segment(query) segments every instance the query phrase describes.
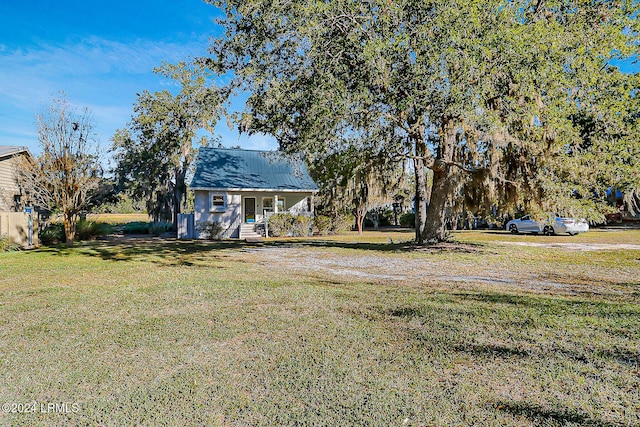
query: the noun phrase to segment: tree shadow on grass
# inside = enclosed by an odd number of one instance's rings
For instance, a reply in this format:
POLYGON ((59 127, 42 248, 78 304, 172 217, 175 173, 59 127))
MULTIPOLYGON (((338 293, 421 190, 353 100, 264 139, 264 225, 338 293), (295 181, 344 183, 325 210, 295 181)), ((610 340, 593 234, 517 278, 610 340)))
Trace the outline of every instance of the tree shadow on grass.
POLYGON ((498 411, 505 412, 517 417, 525 417, 537 425, 562 426, 570 423, 582 426, 593 427, 623 427, 630 424, 622 424, 595 419, 586 414, 567 408, 544 408, 536 404, 525 402, 502 402, 497 402, 492 406, 498 411))
POLYGON ((532 295, 532 296, 501 293, 454 292, 450 294, 463 301, 472 301, 496 305, 510 305, 535 310, 538 315, 563 315, 568 313, 581 316, 602 319, 634 319, 640 317, 640 309, 635 303, 627 304, 625 299, 619 300, 608 295, 603 296, 586 292, 576 296, 554 295, 532 295))
POLYGON ((521 349, 511 346, 496 344, 474 344, 466 343, 466 344, 455 346, 454 349, 459 352, 469 354, 473 356, 487 356, 504 358, 515 357, 523 358, 531 356, 530 352, 524 349, 521 349))
MULTIPOLYGON (((547 296, 531 296, 496 293, 463 293, 457 292, 446 296, 443 303, 468 301, 472 304, 458 304, 439 308, 431 302, 424 304, 401 305, 385 309, 381 314, 400 320, 399 326, 409 332, 408 338, 418 343, 432 340, 432 326, 420 326, 433 324, 427 319, 452 317, 473 319, 487 309, 484 305, 473 304, 473 302, 488 303, 490 310, 512 310, 508 307, 498 307, 502 304, 512 305, 519 311, 519 316, 508 316, 503 320, 496 322, 482 319, 482 314, 477 320, 486 324, 487 328, 515 328, 522 331, 531 328, 543 330, 550 330, 557 327, 558 320, 570 315, 592 320, 592 327, 603 338, 602 343, 575 343, 571 340, 534 341, 501 343, 499 339, 488 343, 483 336, 468 335, 464 326, 455 323, 437 326, 443 331, 451 335, 451 339, 446 342, 446 348, 452 351, 470 354, 475 357, 503 358, 518 357, 529 357, 541 360, 556 358, 563 363, 593 364, 595 366, 607 366, 618 365, 626 369, 636 369, 640 364, 640 354, 630 346, 611 347, 607 342, 606 337, 616 333, 622 337, 632 339, 632 332, 628 332, 626 327, 619 332, 607 321, 599 322, 599 318, 620 317, 627 319, 638 319, 637 307, 625 307, 614 301, 596 301, 589 299, 566 298, 547 296), (534 323, 530 319, 537 319, 534 323)), ((580 336, 579 332, 571 330, 570 334, 574 333, 580 336)))
POLYGON ((47 252, 59 256, 83 255, 102 259, 106 261, 120 262, 143 261, 176 266, 194 266, 199 262, 203 263, 221 259, 221 250, 237 249, 248 245, 230 241, 218 242, 177 240, 142 238, 130 238, 128 239, 108 240, 88 242, 71 248, 62 246, 38 249, 38 252, 47 252))
POLYGON ((637 369, 640 365, 640 354, 623 349, 599 349, 577 348, 563 348, 557 345, 547 346, 539 346, 529 349, 520 348, 516 345, 507 345, 491 343, 487 344, 482 344, 467 342, 455 345, 452 345, 452 349, 457 352, 469 354, 475 357, 506 358, 514 357, 525 358, 533 358, 543 360, 548 360, 553 357, 561 359, 565 358, 578 363, 602 367, 606 366, 619 365, 626 369, 637 369))
POLYGON ((625 349, 614 348, 612 349, 603 349, 596 352, 597 356, 614 361, 620 365, 627 367, 636 369, 640 367, 640 353, 636 353, 629 351, 625 349))
POLYGON ((298 239, 294 240, 286 240, 268 241, 264 242, 265 247, 313 247, 364 250, 379 252, 406 252, 441 253, 477 253, 486 250, 486 245, 483 243, 470 243, 446 242, 429 245, 418 245, 411 241, 395 241, 391 240, 385 243, 361 242, 350 242, 326 240, 307 239, 298 239))
POLYGON ((503 304, 536 309, 545 314, 563 313, 569 310, 579 315, 603 317, 626 317, 639 314, 636 309, 627 307, 609 296, 603 297, 598 294, 565 295, 561 294, 522 295, 505 293, 479 292, 451 292, 452 296, 463 301, 472 301, 493 304, 503 304))
MULTIPOLYGON (((56 256, 71 256, 83 255, 113 262, 143 261, 168 266, 196 266, 212 268, 217 266, 212 261, 223 260, 225 251, 236 251, 267 250, 271 248, 335 248, 365 250, 383 253, 424 251, 437 252, 476 252, 481 245, 465 244, 443 244, 424 247, 420 247, 410 242, 368 243, 364 242, 338 242, 326 240, 307 239, 271 240, 250 243, 240 240, 207 241, 203 240, 180 240, 173 238, 152 237, 144 236, 99 240, 87 242, 80 242, 71 248, 61 245, 54 247, 45 247, 37 249, 33 253, 50 253, 56 256)), ((251 262, 244 260, 235 260, 239 262, 251 262)))
POLYGON ((510 294, 490 293, 480 293, 458 292, 451 294, 454 296, 463 300, 465 300, 495 304, 505 304, 517 306, 540 306, 540 297, 531 298, 526 296, 510 294))
POLYGON ((143 235, 139 237, 132 237, 80 242, 71 249, 62 244, 52 247, 42 247, 36 251, 41 252, 49 252, 58 255, 69 255, 85 248, 96 248, 103 247, 108 249, 104 253, 106 259, 115 258, 112 253, 111 248, 121 247, 124 258, 132 254, 141 255, 147 253, 161 254, 174 252, 193 253, 224 249, 237 249, 258 247, 265 248, 315 247, 366 250, 381 252, 421 252, 438 253, 442 252, 463 253, 476 253, 486 249, 486 244, 482 242, 477 243, 461 242, 444 242, 427 245, 418 245, 411 241, 395 241, 391 239, 387 242, 357 242, 324 240, 320 238, 299 238, 268 240, 249 243, 239 239, 215 241, 197 240, 179 240, 174 238, 150 237, 143 235))
POLYGON ((386 310, 385 314, 394 317, 407 318, 409 319, 419 317, 423 317, 426 315, 425 310, 419 307, 406 306, 404 307, 399 307, 392 309, 386 310))

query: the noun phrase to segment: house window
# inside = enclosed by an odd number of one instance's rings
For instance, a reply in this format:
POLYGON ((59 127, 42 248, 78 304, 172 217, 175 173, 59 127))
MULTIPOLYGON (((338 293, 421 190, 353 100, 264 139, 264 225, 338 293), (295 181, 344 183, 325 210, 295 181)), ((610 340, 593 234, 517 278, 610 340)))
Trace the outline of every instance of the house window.
POLYGON ((226 198, 225 194, 221 193, 210 193, 210 212, 222 212, 226 210, 226 198))
POLYGON ((277 204, 277 208, 278 212, 282 212, 286 211, 286 198, 282 197, 278 197, 277 204))
POLYGON ((274 210, 273 198, 271 197, 266 197, 262 198, 262 204, 263 212, 273 212, 274 210))

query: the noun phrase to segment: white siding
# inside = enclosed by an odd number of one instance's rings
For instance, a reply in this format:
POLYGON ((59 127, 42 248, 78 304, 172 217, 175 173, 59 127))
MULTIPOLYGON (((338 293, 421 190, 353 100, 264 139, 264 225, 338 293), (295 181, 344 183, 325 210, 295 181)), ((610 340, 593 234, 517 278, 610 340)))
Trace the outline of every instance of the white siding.
MULTIPOLYGON (((195 199, 194 207, 196 230, 198 223, 204 222, 220 222, 224 231, 232 224, 238 215, 242 215, 242 221, 244 221, 244 199, 248 197, 252 197, 256 199, 256 222, 263 222, 263 197, 271 197, 275 200, 276 196, 281 199, 285 197, 286 207, 287 211, 293 207, 296 212, 306 212, 308 207, 307 198, 311 197, 312 193, 283 192, 279 193, 273 192, 242 192, 238 191, 230 192, 225 192, 226 196, 226 210, 223 212, 211 212, 209 193, 208 191, 196 190, 194 195, 195 199)), ((221 193, 217 191, 214 193, 221 193)))
MULTIPOLYGON (((195 191, 194 209, 195 216, 194 218, 197 231, 199 223, 214 222, 219 222, 225 231, 233 222, 237 215, 241 214, 241 196, 238 194, 232 194, 226 193, 226 210, 223 212, 211 212, 209 193, 208 191, 195 191)), ((203 238, 200 234, 198 237, 203 238)))

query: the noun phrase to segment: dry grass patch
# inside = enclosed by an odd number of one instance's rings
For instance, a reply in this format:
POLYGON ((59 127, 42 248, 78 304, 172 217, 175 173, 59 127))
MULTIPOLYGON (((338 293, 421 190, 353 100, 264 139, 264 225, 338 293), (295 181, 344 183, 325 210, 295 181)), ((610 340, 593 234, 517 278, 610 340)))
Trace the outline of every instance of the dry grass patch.
POLYGON ((122 224, 132 222, 145 222, 150 221, 150 217, 146 214, 142 213, 138 214, 109 214, 106 213, 102 214, 91 214, 87 215, 87 220, 98 222, 103 222, 111 224, 122 224))

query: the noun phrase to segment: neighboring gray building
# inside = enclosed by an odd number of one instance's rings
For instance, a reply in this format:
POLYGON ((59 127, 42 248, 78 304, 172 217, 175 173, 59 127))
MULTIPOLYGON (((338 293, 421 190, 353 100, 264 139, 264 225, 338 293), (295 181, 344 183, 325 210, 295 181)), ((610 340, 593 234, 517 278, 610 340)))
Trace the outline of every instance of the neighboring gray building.
POLYGON ((318 190, 316 183, 311 179, 303 162, 296 162, 283 159, 273 152, 261 151, 202 147, 199 151, 195 174, 189 187, 195 194, 195 213, 194 220, 196 225, 215 221, 222 225, 224 232, 223 237, 244 238, 243 234, 250 233, 261 227, 269 216, 278 212, 312 215, 314 210, 313 197, 318 190))
POLYGON ((31 155, 26 147, 12 146, 0 146, 0 212, 13 212, 22 211, 25 197, 21 192, 15 177, 15 173, 18 163, 26 156, 31 157, 31 155))
POLYGON ((12 146, 0 146, 0 237, 8 237, 9 242, 25 247, 38 246, 38 214, 34 212, 29 214, 25 212, 26 196, 20 189, 15 175, 18 164, 26 158, 32 158, 30 153, 26 147, 12 146))

